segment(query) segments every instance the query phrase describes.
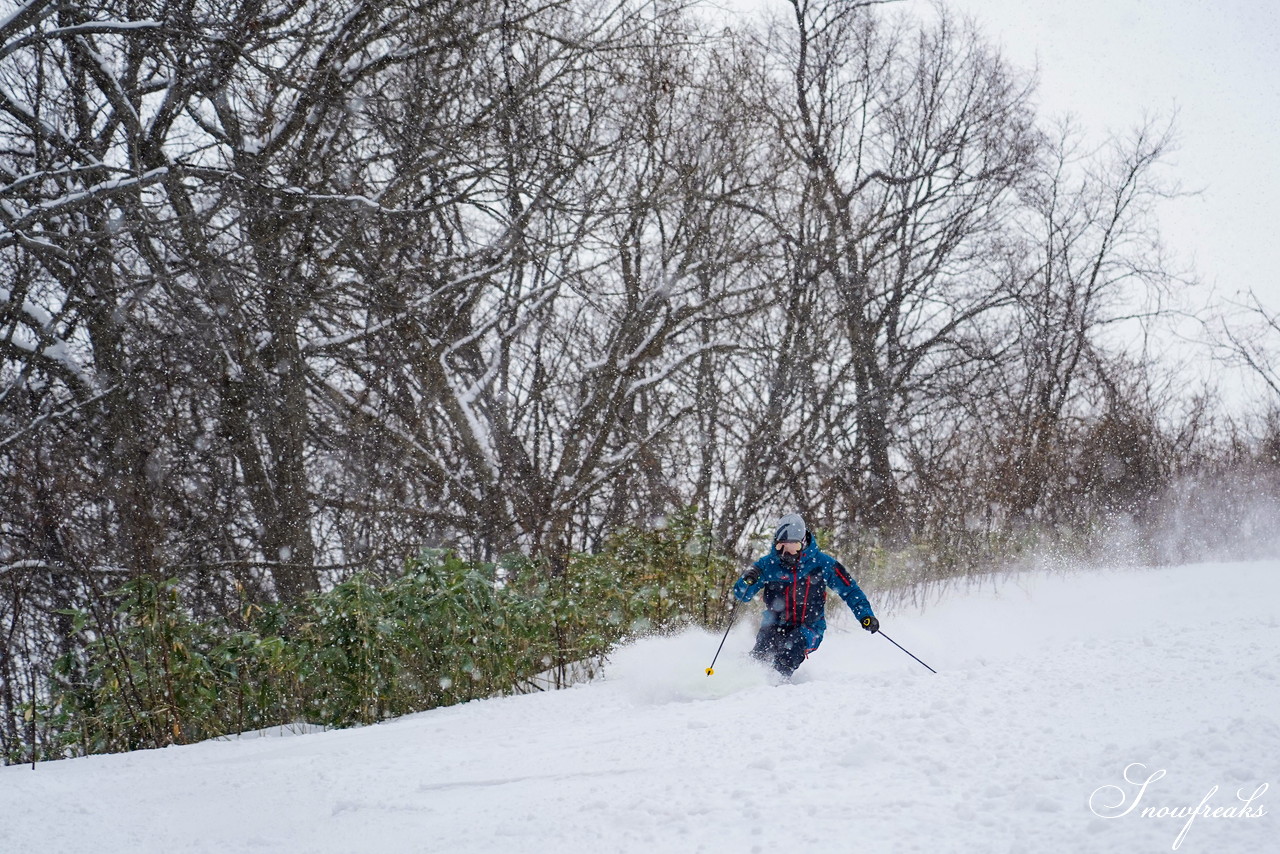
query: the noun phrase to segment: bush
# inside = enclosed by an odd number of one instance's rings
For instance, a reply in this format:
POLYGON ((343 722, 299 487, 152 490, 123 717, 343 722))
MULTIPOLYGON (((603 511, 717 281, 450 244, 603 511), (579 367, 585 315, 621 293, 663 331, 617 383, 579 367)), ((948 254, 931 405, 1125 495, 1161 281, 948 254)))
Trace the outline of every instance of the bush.
POLYGON ((50 683, 50 702, 31 710, 54 736, 41 758, 157 747, 301 721, 341 728, 515 690, 550 672, 552 685, 564 685, 574 664, 602 657, 624 637, 718 620, 732 574, 728 559, 711 553, 691 511, 685 511, 658 532, 631 528, 617 533, 599 554, 572 554, 557 573, 547 561, 513 558, 500 566, 466 562, 449 552, 429 551, 408 562, 405 574, 386 583, 360 573, 291 607, 249 605, 230 616, 199 622, 185 604, 178 580, 134 579, 113 594, 114 607, 97 612, 73 611, 73 650, 58 661, 50 683))

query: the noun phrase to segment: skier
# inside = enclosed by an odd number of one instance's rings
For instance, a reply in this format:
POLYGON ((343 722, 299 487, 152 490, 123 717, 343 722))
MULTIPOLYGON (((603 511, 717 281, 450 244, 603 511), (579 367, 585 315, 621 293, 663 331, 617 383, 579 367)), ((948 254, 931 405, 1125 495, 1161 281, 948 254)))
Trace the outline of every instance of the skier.
POLYGON ((787 681, 801 664, 821 643, 826 626, 825 615, 826 590, 829 586, 846 602, 863 628, 872 633, 879 631, 879 624, 866 597, 843 565, 833 557, 823 553, 800 514, 789 514, 778 520, 771 552, 758 559, 735 583, 733 594, 739 601, 747 602, 763 589, 765 609, 752 656, 773 666, 787 681))

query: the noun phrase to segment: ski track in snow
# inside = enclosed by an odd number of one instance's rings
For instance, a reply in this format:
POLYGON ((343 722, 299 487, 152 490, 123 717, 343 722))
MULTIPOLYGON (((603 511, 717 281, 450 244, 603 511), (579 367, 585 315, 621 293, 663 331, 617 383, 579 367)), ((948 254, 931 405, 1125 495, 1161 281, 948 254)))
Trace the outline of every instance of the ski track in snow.
MULTIPOLYGON (((1171 850, 1186 819, 1140 817, 1142 807, 1194 808, 1217 785, 1209 807, 1241 806, 1235 792, 1271 787, 1250 805, 1264 814, 1253 818, 1195 818, 1177 851, 1221 854, 1280 852, 1280 565, 1280 560, 1156 569, 1019 574, 980 586, 956 586, 933 605, 881 610, 885 631, 940 672, 934 676, 884 640, 865 634, 845 611, 791 685, 779 685, 745 656, 754 635, 753 619, 734 628, 712 678, 703 674, 720 638, 701 631, 639 641, 616 652, 603 680, 561 692, 488 700, 427 712, 372 727, 283 738, 252 738, 0 769, 0 852, 505 852, 1057 852, 1158 852, 1171 850), (1164 771, 1129 815, 1103 819, 1090 810, 1090 796, 1108 784, 1135 792, 1121 777, 1130 762, 1164 771)), ((1117 794, 1105 789, 1093 803, 1105 807, 1117 794)))

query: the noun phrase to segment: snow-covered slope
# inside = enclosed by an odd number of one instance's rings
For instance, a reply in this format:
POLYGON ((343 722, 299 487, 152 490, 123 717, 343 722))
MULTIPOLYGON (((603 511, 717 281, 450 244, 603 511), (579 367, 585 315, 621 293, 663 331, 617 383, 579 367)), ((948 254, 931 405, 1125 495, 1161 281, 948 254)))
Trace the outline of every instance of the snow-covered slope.
POLYGON ((567 691, 476 702, 366 728, 285 738, 256 738, 0 770, 0 851, 65 852, 651 852, 1155 852, 1172 850, 1234 854, 1280 851, 1280 561, 1142 570, 1019 575, 982 588, 957 588, 932 605, 881 609, 885 631, 940 672, 933 675, 887 643, 844 621, 800 670, 795 684, 777 686, 745 657, 752 626, 735 628, 712 678, 703 674, 719 638, 700 632, 638 642, 618 652, 606 679, 567 691), (1166 814, 1196 809, 1209 795, 1192 823, 1166 814))

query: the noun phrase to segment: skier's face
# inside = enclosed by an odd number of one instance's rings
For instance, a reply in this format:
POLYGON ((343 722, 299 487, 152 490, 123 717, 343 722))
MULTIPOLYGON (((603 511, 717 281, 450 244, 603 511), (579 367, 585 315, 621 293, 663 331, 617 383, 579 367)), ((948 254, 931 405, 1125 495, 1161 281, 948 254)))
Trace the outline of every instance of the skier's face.
POLYGON ((801 550, 803 543, 799 542, 780 542, 776 544, 776 549, 781 553, 787 555, 793 555, 798 554, 801 550))

